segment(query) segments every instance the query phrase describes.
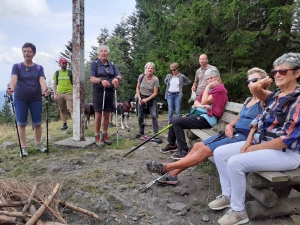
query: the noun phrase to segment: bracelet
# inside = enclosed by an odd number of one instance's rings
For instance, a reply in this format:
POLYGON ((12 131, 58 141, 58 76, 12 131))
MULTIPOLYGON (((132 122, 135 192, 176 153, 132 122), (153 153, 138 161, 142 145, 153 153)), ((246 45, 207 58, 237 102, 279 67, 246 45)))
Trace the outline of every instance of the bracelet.
POLYGON ((117 78, 120 83, 120 79, 116 76, 115 78, 114 76, 114 80, 116 77, 116 80, 117 78))

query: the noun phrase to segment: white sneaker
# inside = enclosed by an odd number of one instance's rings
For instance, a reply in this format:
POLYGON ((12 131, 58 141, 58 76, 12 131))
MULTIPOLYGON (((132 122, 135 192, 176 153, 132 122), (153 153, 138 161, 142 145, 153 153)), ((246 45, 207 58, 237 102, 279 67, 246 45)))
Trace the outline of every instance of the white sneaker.
POLYGON ((225 208, 230 207, 230 200, 228 200, 224 195, 220 195, 216 197, 217 198, 208 204, 208 205, 211 209, 216 210, 220 210, 225 208))
POLYGON ((47 148, 44 147, 43 144, 39 143, 38 144, 37 143, 35 147, 36 149, 37 150, 38 150, 42 152, 47 152, 48 151, 47 148))
POLYGON ((219 219, 218 222, 219 224, 224 225, 237 225, 244 224, 248 222, 249 222, 249 220, 248 216, 246 212, 244 214, 240 214, 237 212, 231 209, 229 209, 224 216, 219 219))
POLYGON ((27 146, 23 146, 21 147, 22 151, 22 153, 20 152, 20 157, 22 157, 22 154, 23 152, 23 157, 27 157, 28 155, 28 151, 27 146))

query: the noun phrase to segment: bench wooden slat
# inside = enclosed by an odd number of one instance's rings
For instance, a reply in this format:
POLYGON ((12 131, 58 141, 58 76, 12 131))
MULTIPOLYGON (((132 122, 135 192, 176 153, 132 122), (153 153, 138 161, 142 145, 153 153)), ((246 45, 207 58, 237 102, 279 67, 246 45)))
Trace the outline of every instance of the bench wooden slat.
POLYGON ((239 113, 243 106, 243 104, 239 103, 231 102, 227 102, 227 104, 225 106, 225 110, 231 111, 237 113, 239 113))
POLYGON ((300 181, 300 168, 297 169, 289 171, 287 171, 281 172, 287 175, 291 181, 300 181))
POLYGON ((218 133, 210 129, 202 129, 204 130, 196 129, 190 129, 191 133, 192 132, 203 140, 204 140, 212 136, 213 135, 218 134, 218 133))
POLYGON ((288 181, 289 179, 289 178, 286 174, 279 172, 254 172, 256 173, 268 180, 272 182, 279 182, 288 181))
POLYGON ((228 123, 229 123, 234 120, 234 119, 238 116, 231 113, 225 112, 224 112, 221 118, 220 119, 220 120, 225 122, 228 123))

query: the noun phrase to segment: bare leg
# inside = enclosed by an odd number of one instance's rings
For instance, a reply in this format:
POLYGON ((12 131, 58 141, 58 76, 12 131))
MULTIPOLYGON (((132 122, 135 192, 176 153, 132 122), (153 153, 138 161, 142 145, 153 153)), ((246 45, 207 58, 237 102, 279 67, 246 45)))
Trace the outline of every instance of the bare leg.
POLYGON ((60 109, 60 115, 63 123, 66 123, 66 110, 64 109, 60 109))
POLYGON ((104 111, 104 115, 103 128, 103 132, 106 133, 107 133, 109 121, 110 112, 106 111, 104 111))
POLYGON ((72 108, 70 109, 69 110, 69 111, 71 115, 71 119, 73 119, 73 108, 72 108))
POLYGON ((25 130, 26 126, 18 126, 19 135, 20 137, 20 141, 22 146, 25 145, 26 145, 26 134, 25 130))
POLYGON ((101 112, 95 112, 94 128, 95 134, 99 134, 100 132, 101 117, 102 116, 101 112))
POLYGON ((36 143, 40 143, 41 139, 42 131, 42 126, 40 125, 38 126, 34 126, 35 137, 36 139, 36 143))

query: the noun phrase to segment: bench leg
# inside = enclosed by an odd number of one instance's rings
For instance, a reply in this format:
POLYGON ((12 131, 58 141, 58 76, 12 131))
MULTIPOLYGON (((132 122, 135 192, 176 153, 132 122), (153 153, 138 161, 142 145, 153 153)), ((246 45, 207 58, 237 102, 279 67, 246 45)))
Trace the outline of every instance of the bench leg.
POLYGON ((287 198, 289 195, 291 191, 292 187, 293 186, 277 186, 279 187, 275 187, 271 190, 277 194, 278 198, 287 198))

